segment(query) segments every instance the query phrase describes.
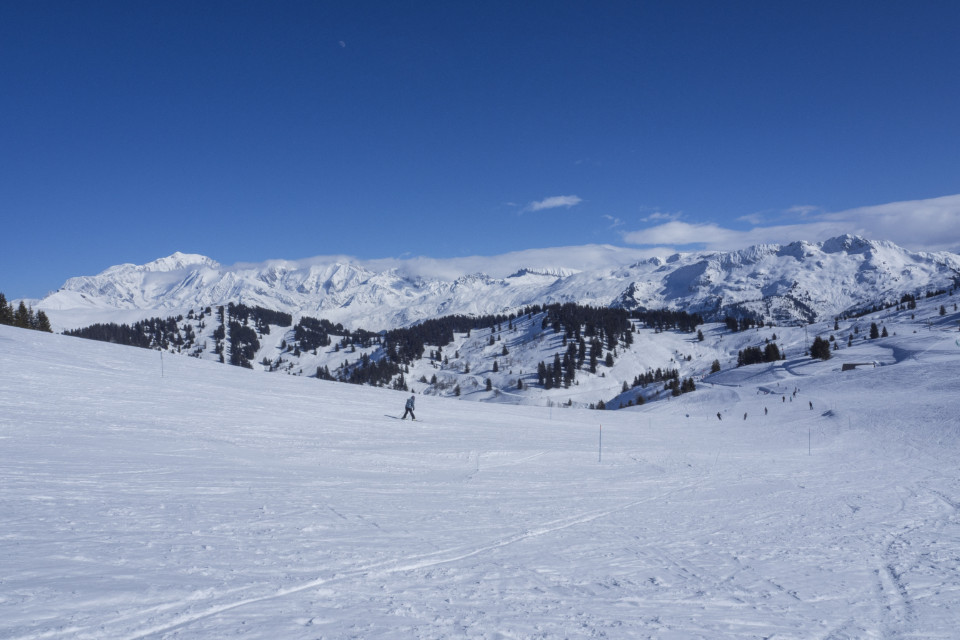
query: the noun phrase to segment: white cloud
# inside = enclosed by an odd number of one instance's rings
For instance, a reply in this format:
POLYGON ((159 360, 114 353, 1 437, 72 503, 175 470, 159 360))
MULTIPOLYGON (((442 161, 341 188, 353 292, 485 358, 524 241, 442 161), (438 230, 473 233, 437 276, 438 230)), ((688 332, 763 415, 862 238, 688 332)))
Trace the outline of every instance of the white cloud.
POLYGON ((602 217, 607 220, 611 223, 609 228, 614 228, 619 227, 626 223, 619 218, 609 215, 604 214, 602 217))
MULTIPOLYGON (((864 207, 829 213, 812 206, 793 207, 785 212, 794 221, 786 224, 759 225, 746 230, 730 229, 715 223, 692 224, 675 220, 641 230, 624 233, 623 238, 626 243, 648 246, 657 244, 673 246, 698 245, 714 250, 731 250, 758 244, 784 244, 799 240, 814 242, 845 234, 860 235, 870 239, 891 241, 910 250, 936 251, 940 250, 957 251, 960 247, 960 194, 931 199, 900 202, 864 207)), ((745 220, 760 220, 749 217, 745 220)))
POLYGON ((575 195, 567 196, 555 196, 546 198, 540 201, 532 202, 525 207, 523 211, 537 211, 561 207, 569 208, 582 202, 581 198, 575 195))
POLYGON ((814 214, 823 212, 822 208, 812 205, 796 205, 786 210, 786 214, 804 217, 814 214))
POLYGON ((623 234, 625 242, 632 244, 645 245, 661 245, 674 246, 705 243, 716 243, 725 244, 730 236, 736 234, 736 232, 724 229, 713 223, 701 224, 692 224, 680 221, 671 221, 646 229, 623 234))
POLYGON ((664 220, 671 221, 680 219, 682 214, 679 212, 673 213, 669 213, 657 211, 641 219, 642 222, 652 222, 664 220))
MULTIPOLYGON (((291 261, 274 261, 288 269, 307 269, 313 266, 327 266, 334 263, 358 265, 377 272, 393 269, 412 277, 438 278, 451 280, 471 273, 484 273, 493 277, 505 277, 522 268, 555 268, 560 267, 577 270, 588 270, 608 267, 629 265, 637 261, 671 252, 663 247, 647 248, 622 247, 605 244, 584 245, 522 250, 491 256, 466 256, 451 258, 435 258, 405 255, 393 258, 363 259, 345 255, 325 255, 291 261)), ((252 268, 259 265, 252 263, 237 263, 232 269, 252 268)))

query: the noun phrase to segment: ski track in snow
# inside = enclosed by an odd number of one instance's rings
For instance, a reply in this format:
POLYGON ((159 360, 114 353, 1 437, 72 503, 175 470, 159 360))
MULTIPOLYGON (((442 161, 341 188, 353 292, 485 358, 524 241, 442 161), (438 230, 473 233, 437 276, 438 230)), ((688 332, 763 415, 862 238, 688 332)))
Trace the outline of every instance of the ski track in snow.
POLYGON ((162 379, 156 353, 0 327, 0 558, 0 638, 280 638, 953 638, 960 621, 960 358, 951 333, 908 334, 889 340, 890 365, 838 374, 839 365, 801 360, 734 371, 681 398, 617 412, 515 407, 418 397, 425 423, 400 422, 383 415, 401 405, 405 394, 239 370, 185 358, 167 358, 162 379), (598 423, 603 420, 602 462, 598 461, 598 423), (802 389, 791 403, 780 398, 802 389))
MULTIPOLYGON (((215 607, 189 615, 168 624, 147 629, 127 637, 130 640, 137 640, 176 629, 211 616, 250 605, 280 598, 318 587, 333 584, 360 577, 364 578, 375 574, 383 576, 395 573, 420 570, 456 562, 513 544, 593 521, 669 495, 681 490, 677 489, 659 496, 638 500, 618 508, 589 514, 581 514, 577 516, 547 523, 538 528, 530 530, 468 550, 454 548, 423 555, 415 555, 362 567, 327 578, 318 579, 293 588, 284 589, 272 594, 215 607)), ((168 608, 178 608, 190 603, 183 602, 168 608)))

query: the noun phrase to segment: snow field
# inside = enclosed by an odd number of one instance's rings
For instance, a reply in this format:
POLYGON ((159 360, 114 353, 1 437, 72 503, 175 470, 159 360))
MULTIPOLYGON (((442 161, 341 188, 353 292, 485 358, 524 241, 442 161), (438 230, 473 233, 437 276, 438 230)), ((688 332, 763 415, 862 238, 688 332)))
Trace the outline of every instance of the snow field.
POLYGON ((490 404, 417 396, 418 422, 398 421, 407 394, 246 370, 167 354, 155 352, 0 327, 0 638, 578 638, 952 638, 960 621, 960 348, 948 330, 909 332, 847 352, 885 365, 840 374, 838 361, 814 362, 804 358, 725 371, 685 396, 626 410, 601 412, 490 404))

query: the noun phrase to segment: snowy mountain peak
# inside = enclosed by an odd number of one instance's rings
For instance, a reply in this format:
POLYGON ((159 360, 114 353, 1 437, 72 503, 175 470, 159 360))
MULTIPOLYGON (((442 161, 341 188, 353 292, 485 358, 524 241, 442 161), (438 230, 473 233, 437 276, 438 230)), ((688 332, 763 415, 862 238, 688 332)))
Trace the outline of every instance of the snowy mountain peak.
POLYGON ((144 271, 173 271, 195 266, 204 266, 212 268, 219 268, 220 264, 208 257, 197 254, 186 254, 178 251, 164 258, 158 259, 141 266, 144 271))
POLYGON ((824 253, 833 253, 844 252, 854 254, 864 253, 875 248, 876 244, 859 236, 851 235, 848 234, 827 240, 821 244, 821 248, 824 253))
POLYGON ((524 267, 507 277, 517 278, 529 275, 538 276, 545 276, 555 278, 565 278, 580 272, 580 270, 559 267, 549 268, 524 267))

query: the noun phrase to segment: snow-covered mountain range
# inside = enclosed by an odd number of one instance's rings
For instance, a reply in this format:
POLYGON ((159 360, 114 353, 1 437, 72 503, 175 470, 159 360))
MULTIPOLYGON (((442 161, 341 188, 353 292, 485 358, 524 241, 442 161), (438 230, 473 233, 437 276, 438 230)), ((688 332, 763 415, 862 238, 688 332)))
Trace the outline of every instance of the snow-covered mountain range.
POLYGON ((421 259, 364 262, 343 258, 281 261, 225 266, 203 255, 177 253, 143 265, 122 264, 95 275, 71 278, 58 290, 33 305, 48 314, 56 328, 72 328, 98 322, 128 321, 232 302, 331 320, 352 328, 379 330, 412 325, 425 319, 455 314, 506 314, 529 304, 568 302, 607 307, 680 309, 700 313, 710 322, 728 315, 750 315, 781 325, 810 323, 898 299, 904 294, 955 287, 960 280, 960 255, 944 252, 911 252, 887 241, 874 241, 855 236, 841 236, 821 243, 795 242, 785 245, 759 245, 732 252, 694 252, 652 258, 640 252, 605 245, 531 251, 488 258, 425 261, 421 259))

